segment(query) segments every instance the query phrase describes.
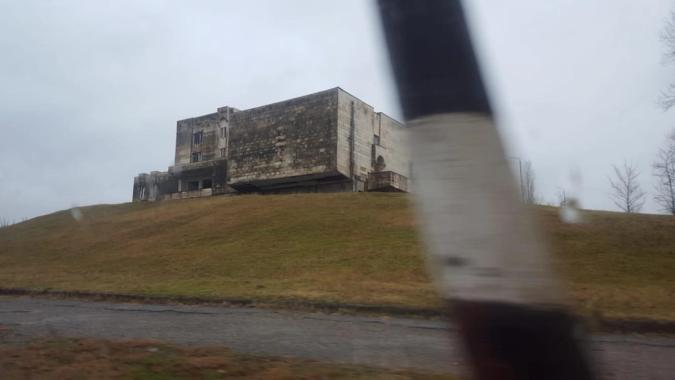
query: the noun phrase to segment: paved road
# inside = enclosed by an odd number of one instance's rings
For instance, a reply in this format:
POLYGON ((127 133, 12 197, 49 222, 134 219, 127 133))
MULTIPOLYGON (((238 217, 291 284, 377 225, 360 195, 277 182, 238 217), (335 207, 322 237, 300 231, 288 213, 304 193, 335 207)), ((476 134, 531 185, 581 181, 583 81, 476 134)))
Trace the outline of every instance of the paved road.
MULTIPOLYGON (((156 339, 180 344, 226 346, 241 352, 279 356, 293 356, 327 361, 362 364, 392 368, 408 368, 429 371, 448 371, 458 374, 463 372, 463 361, 453 329, 444 322, 397 318, 361 317, 246 308, 133 304, 53 300, 23 297, 17 298, 1 297, 0 305, 0 343, 22 341, 37 337, 53 336, 106 338, 111 339, 156 339)), ((675 372, 675 339, 650 337, 604 335, 594 337, 590 343, 604 379, 672 379, 675 372)))

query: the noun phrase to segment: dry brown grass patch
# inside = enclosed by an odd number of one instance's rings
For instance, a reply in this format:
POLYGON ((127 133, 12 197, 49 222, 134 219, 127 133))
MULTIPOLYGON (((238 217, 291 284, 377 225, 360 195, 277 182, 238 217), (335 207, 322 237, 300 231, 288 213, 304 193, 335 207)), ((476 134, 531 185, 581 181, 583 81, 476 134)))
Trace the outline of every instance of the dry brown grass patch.
MULTIPOLYGON (((405 194, 341 193, 227 197, 148 203, 94 206, 81 208, 83 219, 77 222, 68 210, 40 217, 0 230, 0 287, 43 288, 165 296, 244 298, 262 301, 293 298, 324 302, 356 303, 435 308, 440 304, 423 264, 423 249, 416 230, 416 222, 405 194)), ((584 224, 563 224, 554 208, 536 207, 540 227, 547 234, 558 267, 577 302, 578 309, 584 313, 633 318, 675 319, 675 218, 668 216, 632 215, 604 212, 583 212, 584 224)))

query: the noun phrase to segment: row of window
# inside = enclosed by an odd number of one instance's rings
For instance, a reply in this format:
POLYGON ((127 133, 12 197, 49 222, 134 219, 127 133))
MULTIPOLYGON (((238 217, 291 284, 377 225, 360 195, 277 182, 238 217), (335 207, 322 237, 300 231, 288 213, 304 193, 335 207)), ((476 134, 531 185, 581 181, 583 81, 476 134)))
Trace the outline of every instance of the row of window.
MULTIPOLYGON (((202 153, 200 152, 192 152, 190 162, 193 163, 202 161, 202 153)), ((226 158, 226 148, 220 148, 219 153, 219 157, 222 158, 226 158)))
MULTIPOLYGON (((200 183, 199 179, 194 181, 188 181, 187 184, 187 190, 189 191, 193 191, 200 190, 200 183)), ((205 179, 201 180, 201 189, 207 189, 212 188, 212 179, 205 179)))
MULTIPOLYGON (((203 135, 204 135, 203 131, 199 131, 192 134, 192 144, 194 145, 198 145, 202 144, 203 140, 203 135)), ((226 138, 226 136, 227 132, 225 127, 221 127, 219 130, 219 134, 220 138, 226 138)))
MULTIPOLYGON (((192 145, 200 145, 203 143, 204 133, 203 131, 199 131, 192 134, 192 145)), ((190 162, 194 163, 202 161, 202 152, 192 152, 191 155, 190 162)), ((227 131, 225 127, 221 127, 219 130, 219 134, 220 138, 226 138, 227 131)), ((226 158, 226 149, 221 147, 220 152, 220 158, 226 158)))
POLYGON ((192 140, 192 144, 194 145, 198 145, 202 143, 203 139, 203 131, 198 131, 200 132, 193 133, 192 140))

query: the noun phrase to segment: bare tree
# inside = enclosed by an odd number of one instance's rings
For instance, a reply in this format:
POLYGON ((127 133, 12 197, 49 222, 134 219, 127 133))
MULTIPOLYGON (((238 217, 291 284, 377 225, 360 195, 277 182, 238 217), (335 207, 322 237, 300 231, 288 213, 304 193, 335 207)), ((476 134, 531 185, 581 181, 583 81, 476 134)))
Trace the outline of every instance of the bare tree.
MULTIPOLYGON (((665 47, 665 51, 663 57, 664 64, 675 64, 675 12, 671 12, 670 17, 667 21, 661 33, 660 38, 665 47)), ((675 84, 671 83, 668 87, 661 92, 659 99, 659 104, 663 109, 667 110, 675 105, 675 84)))
POLYGON ((663 211, 675 215, 675 130, 669 138, 665 146, 659 150, 656 160, 653 165, 654 175, 657 180, 655 188, 656 193, 654 199, 663 211))
POLYGON ((537 203, 537 197, 536 193, 535 182, 536 176, 534 170, 530 161, 526 161, 523 166, 522 180, 523 184, 523 197, 525 202, 531 204, 537 203))
POLYGON ((616 206, 627 213, 639 212, 644 205, 646 198, 646 193, 642 190, 638 181, 639 171, 631 164, 624 162, 622 167, 613 166, 614 172, 614 178, 608 178, 612 189, 611 197, 616 206))

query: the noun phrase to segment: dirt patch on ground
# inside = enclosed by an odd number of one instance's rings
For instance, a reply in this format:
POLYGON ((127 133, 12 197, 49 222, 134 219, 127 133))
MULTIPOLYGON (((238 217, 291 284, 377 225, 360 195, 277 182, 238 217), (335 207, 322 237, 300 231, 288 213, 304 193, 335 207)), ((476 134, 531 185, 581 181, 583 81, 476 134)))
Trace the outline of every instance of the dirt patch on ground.
POLYGON ((297 359, 260 357, 235 353, 225 348, 184 348, 150 340, 114 341, 87 339, 49 339, 18 345, 0 345, 0 371, 3 379, 152 379, 335 379, 456 379, 449 375, 425 374, 403 371, 388 371, 356 366, 329 364, 297 359))

